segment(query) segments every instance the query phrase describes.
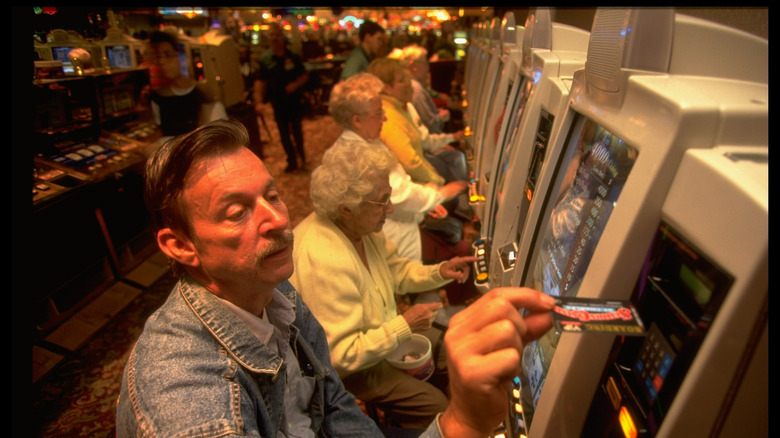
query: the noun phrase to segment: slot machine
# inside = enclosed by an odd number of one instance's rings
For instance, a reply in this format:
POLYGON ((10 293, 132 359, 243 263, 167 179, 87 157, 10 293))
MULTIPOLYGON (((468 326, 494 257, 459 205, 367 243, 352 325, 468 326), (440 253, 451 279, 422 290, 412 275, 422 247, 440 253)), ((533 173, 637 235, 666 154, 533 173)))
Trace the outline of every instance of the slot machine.
POLYGON ((36 52, 41 59, 55 60, 63 62, 63 70, 65 75, 79 75, 98 67, 102 67, 102 58, 103 54, 100 45, 82 38, 74 31, 70 31, 61 29, 54 29, 47 37, 47 42, 46 46, 48 50, 44 48, 36 48, 36 52), (71 52, 75 49, 83 49, 88 54, 87 59, 81 57, 75 58, 71 57, 71 52))
POLYGON ((478 146, 473 160, 472 173, 469 190, 469 202, 479 220, 484 223, 483 209, 485 189, 489 176, 493 155, 507 107, 514 105, 514 100, 510 100, 513 96, 514 84, 517 79, 522 53, 521 54, 524 26, 516 26, 514 14, 508 11, 504 16, 501 23, 501 55, 498 59, 498 75, 492 87, 492 95, 485 108, 485 114, 484 123, 479 131, 483 135, 478 135, 476 139, 478 146))
POLYGON ((119 69, 136 68, 143 62, 143 42, 124 33, 120 30, 116 28, 109 28, 106 32, 106 37, 99 42, 105 63, 104 68, 119 69))
POLYGON ((616 337, 583 428, 592 437, 653 437, 768 436, 769 415, 768 346, 768 147, 722 147, 686 150, 661 210, 661 218, 631 296, 648 331, 644 337, 616 337))
POLYGON ((208 87, 212 87, 219 95, 223 104, 227 108, 244 101, 243 97, 244 89, 244 81, 240 71, 240 66, 238 45, 233 37, 229 35, 221 35, 216 30, 205 33, 200 39, 202 43, 200 58, 203 63, 203 75, 208 87))
POLYGON ((486 62, 487 56, 486 52, 490 42, 489 32, 487 30, 487 23, 481 21, 474 24, 474 29, 469 47, 464 74, 464 83, 462 93, 463 102, 462 100, 464 123, 470 135, 469 123, 473 120, 474 114, 477 104, 478 87, 481 83, 483 78, 480 74, 481 69, 483 69, 486 62))
POLYGON ((520 58, 516 60, 517 77, 511 99, 513 103, 509 112, 504 116, 495 147, 486 156, 481 177, 483 205, 481 237, 474 242, 476 261, 475 281, 479 289, 485 292, 491 288, 508 284, 516 253, 516 231, 511 227, 522 217, 520 205, 529 195, 527 190, 520 190, 505 181, 523 179, 530 172, 535 176, 556 123, 560 122, 565 111, 573 72, 584 65, 589 35, 587 31, 553 22, 549 8, 536 8, 529 13, 521 41, 520 58), (529 163, 536 163, 536 169, 529 163))
POLYGON ((46 275, 36 276, 30 283, 36 325, 45 330, 54 326, 91 299, 94 293, 126 276, 156 245, 148 231, 150 225, 142 199, 142 177, 149 144, 119 136, 113 129, 127 122, 142 119, 149 110, 138 103, 141 91, 149 82, 148 71, 143 68, 116 69, 110 73, 98 71, 81 75, 51 79, 37 79, 32 82, 30 95, 33 111, 33 123, 29 150, 32 167, 32 210, 30 243, 35 261, 46 264, 46 275))
POLYGON ((477 105, 472 111, 473 121, 469 125, 472 135, 466 137, 466 145, 469 169, 472 173, 476 171, 481 153, 483 140, 485 136, 485 125, 489 115, 489 109, 496 97, 497 85, 502 72, 505 59, 503 55, 503 44, 502 35, 506 32, 502 31, 509 23, 505 20, 495 17, 491 20, 490 35, 490 45, 486 53, 487 57, 483 70, 479 73, 482 79, 477 96, 477 105))
POLYGON ((495 16, 484 30, 484 43, 475 62, 473 79, 467 90, 468 106, 464 116, 466 138, 465 141, 467 160, 470 167, 474 166, 474 161, 478 155, 479 143, 477 137, 481 135, 480 128, 481 124, 484 119, 484 108, 489 99, 492 92, 492 86, 499 72, 498 68, 501 52, 500 27, 501 23, 495 16))
MULTIPOLYGON (((510 285, 531 287, 553 296, 629 300, 662 219, 662 208, 687 150, 726 146, 746 149, 768 145, 768 41, 749 34, 663 8, 634 9, 600 8, 595 15, 584 69, 575 72, 564 121, 553 135, 551 157, 542 167, 538 180, 547 191, 534 194, 518 247, 517 260, 510 285)), ((613 344, 614 333, 563 333, 554 329, 524 349, 518 378, 509 400, 513 411, 507 422, 512 436, 549 437, 588 436, 583 426, 613 344)), ((696 204, 689 204, 691 215, 696 204)))

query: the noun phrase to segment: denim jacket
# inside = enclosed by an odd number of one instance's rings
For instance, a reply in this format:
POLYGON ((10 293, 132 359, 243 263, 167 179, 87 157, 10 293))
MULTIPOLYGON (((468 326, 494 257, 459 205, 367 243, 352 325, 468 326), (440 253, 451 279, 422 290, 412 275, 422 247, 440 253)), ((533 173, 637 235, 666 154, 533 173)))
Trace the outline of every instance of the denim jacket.
MULTIPOLYGON (((131 353, 126 366, 117 407, 116 437, 217 437, 248 436, 276 438, 283 412, 286 363, 254 336, 239 319, 212 294, 190 277, 185 277, 177 283, 167 300, 147 321, 143 331, 131 353)), ((290 283, 285 281, 276 288, 295 305, 296 318, 291 328, 290 343, 303 370, 310 369, 316 382, 310 409, 313 430, 321 437, 382 437, 381 433, 373 421, 360 410, 351 394, 347 392, 331 365, 324 331, 290 283)), ((422 436, 433 438, 441 436, 433 423, 422 436)))

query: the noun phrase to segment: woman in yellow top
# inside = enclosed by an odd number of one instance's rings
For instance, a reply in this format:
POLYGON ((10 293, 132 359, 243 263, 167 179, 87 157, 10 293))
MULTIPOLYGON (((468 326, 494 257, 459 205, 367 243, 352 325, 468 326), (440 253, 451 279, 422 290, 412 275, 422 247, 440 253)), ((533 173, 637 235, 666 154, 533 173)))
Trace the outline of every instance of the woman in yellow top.
POLYGON ((394 153, 413 181, 420 183, 435 183, 440 185, 454 181, 468 181, 468 173, 465 154, 449 144, 464 140, 463 130, 450 134, 431 134, 421 120, 417 111, 411 102, 413 95, 412 81, 401 60, 388 58, 381 58, 373 61, 369 66, 368 72, 379 78, 384 84, 381 97, 384 111, 387 119, 382 128, 380 138, 394 153))

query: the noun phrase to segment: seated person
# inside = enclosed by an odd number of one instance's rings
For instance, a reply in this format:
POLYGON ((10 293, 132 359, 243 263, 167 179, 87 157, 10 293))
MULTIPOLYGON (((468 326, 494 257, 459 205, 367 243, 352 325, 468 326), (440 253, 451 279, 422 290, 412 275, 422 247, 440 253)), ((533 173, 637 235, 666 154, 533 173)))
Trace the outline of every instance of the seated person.
POLYGON ((426 50, 420 46, 414 45, 410 45, 398 50, 392 52, 390 57, 399 59, 404 63, 405 67, 410 74, 413 91, 412 102, 419 115, 421 120, 432 134, 439 134, 444 132, 446 124, 450 121, 450 112, 445 108, 438 107, 429 91, 429 78, 430 68, 426 50))
POLYGON ((462 151, 453 148, 450 144, 465 139, 462 130, 452 134, 431 134, 421 121, 418 112, 411 102, 413 93, 410 77, 400 60, 388 58, 379 58, 370 63, 368 72, 379 78, 384 84, 381 96, 386 117, 380 138, 393 152, 414 181, 421 183, 435 183, 441 185, 447 182, 468 180, 468 172, 465 155, 462 151))
MULTIPOLYGON (((116 410, 116 437, 125 438, 140 436, 258 437, 301 436, 378 437, 382 432, 359 408, 331 365, 324 331, 288 280, 293 270, 290 224, 286 208, 264 163, 246 147, 249 140, 245 128, 239 122, 218 120, 156 148, 146 165, 145 196, 160 249, 170 260, 178 280, 166 302, 149 317, 126 363, 116 410)), ((453 318, 445 338, 451 379, 451 402, 420 437, 485 437, 507 416, 508 404, 507 388, 515 375, 524 345, 538 338, 552 327, 553 298, 527 288, 500 288, 490 292, 453 318), (533 313, 523 319, 517 308, 529 309, 533 313)))
POLYGON ((319 167, 312 172, 310 193, 314 209, 294 230, 296 236, 293 253, 294 272, 290 280, 325 330, 333 365, 348 391, 365 402, 375 404, 394 422, 405 428, 423 428, 448 405, 448 399, 442 391, 392 366, 384 359, 415 332, 430 329, 437 310, 443 307, 441 303, 416 304, 402 315, 397 315, 395 295, 425 291, 442 286, 452 280, 465 281, 475 257, 456 257, 436 265, 427 265, 398 256, 396 248, 381 231, 387 215, 393 211, 389 174, 397 162, 391 152, 362 142, 338 142, 326 151, 319 167))
POLYGON ((179 46, 176 36, 166 31, 155 31, 149 37, 149 48, 152 60, 159 69, 161 86, 151 90, 151 104, 155 122, 160 126, 164 139, 189 132, 201 124, 218 119, 226 119, 227 115, 224 105, 219 101, 217 96, 210 93, 204 83, 198 82, 181 71, 179 46))
MULTIPOLYGON (((434 183, 422 184, 413 181, 401 164, 396 164, 390 172, 390 184, 392 188, 391 201, 393 205, 393 212, 388 214, 382 231, 397 247, 400 256, 418 261, 422 261, 422 252, 419 227, 426 214, 434 214, 441 217, 448 213, 441 203, 452 199, 467 189, 467 183, 463 181, 456 181, 440 186, 434 183)), ((380 149, 389 150, 380 138, 385 116, 380 95, 383 84, 376 76, 368 73, 360 73, 336 84, 332 90, 328 108, 336 123, 345 128, 336 143, 351 141, 364 143, 380 149)))
MULTIPOLYGON (((415 107, 411 102, 413 91, 410 77, 400 59, 381 58, 371 62, 368 72, 380 78, 384 85, 381 96, 386 116, 386 121, 382 128, 380 138, 394 153, 413 181, 425 184, 433 182, 439 185, 454 181, 468 181, 468 168, 465 155, 460 149, 453 147, 452 143, 461 142, 464 138, 463 130, 450 134, 431 134, 420 119, 415 107)), ((445 204, 447 211, 462 220, 469 221, 473 219, 473 212, 469 204, 467 194, 463 193, 445 204)))

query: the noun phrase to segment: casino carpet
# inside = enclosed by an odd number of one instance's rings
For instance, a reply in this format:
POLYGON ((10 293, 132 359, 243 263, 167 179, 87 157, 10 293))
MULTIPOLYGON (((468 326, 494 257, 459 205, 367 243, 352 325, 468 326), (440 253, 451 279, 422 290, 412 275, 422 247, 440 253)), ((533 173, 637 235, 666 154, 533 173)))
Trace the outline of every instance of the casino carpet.
MULTIPOLYGON (((59 363, 50 373, 36 382, 33 387, 33 429, 31 436, 46 437, 75 437, 106 438, 115 436, 115 404, 119 391, 123 369, 131 347, 139 335, 146 318, 164 302, 175 281, 170 274, 165 274, 137 297, 82 347, 59 363)), ((308 194, 311 169, 320 163, 323 152, 332 144, 342 131, 330 116, 312 113, 303 121, 307 167, 288 174, 283 171, 286 166, 286 156, 280 142, 272 112, 269 108, 263 115, 271 135, 261 126, 266 166, 279 185, 283 200, 287 205, 293 227, 312 211, 308 194)))

